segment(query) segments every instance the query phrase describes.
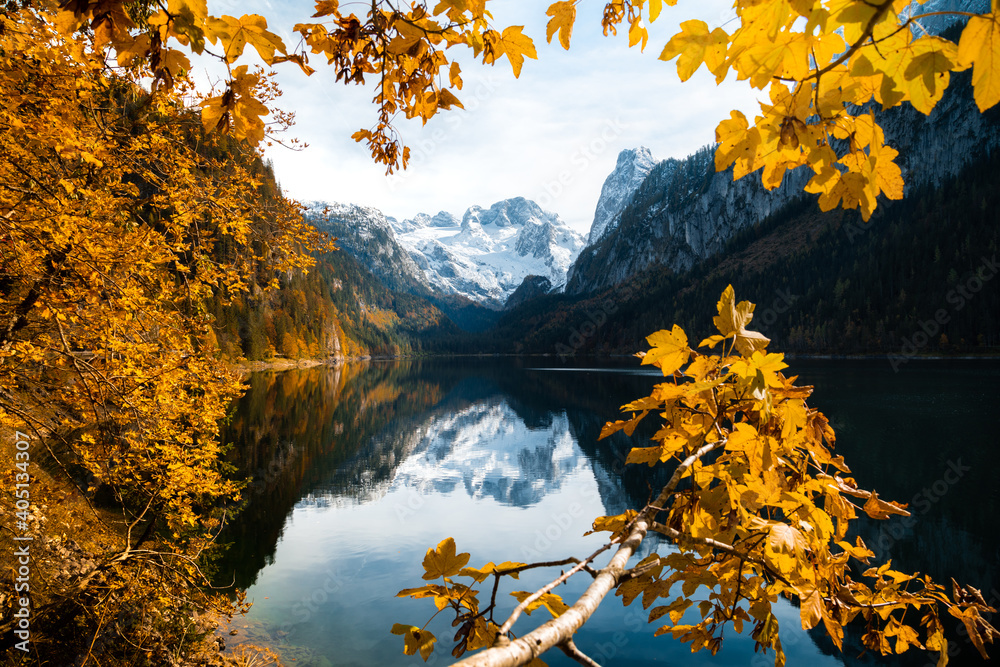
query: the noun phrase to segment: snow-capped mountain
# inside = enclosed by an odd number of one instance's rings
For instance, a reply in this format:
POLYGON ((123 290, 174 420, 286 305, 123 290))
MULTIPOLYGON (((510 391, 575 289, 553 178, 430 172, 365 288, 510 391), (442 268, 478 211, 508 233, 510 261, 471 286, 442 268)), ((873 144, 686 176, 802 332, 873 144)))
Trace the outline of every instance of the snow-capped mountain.
POLYGON ((629 200, 658 162, 647 147, 640 148, 622 150, 618 157, 616 167, 604 182, 588 238, 588 245, 594 244, 605 234, 616 227, 620 220, 622 211, 629 200))
POLYGON ((423 227, 437 227, 444 228, 460 226, 461 221, 450 213, 442 211, 434 216, 430 216, 422 213, 417 214, 413 219, 399 221, 395 218, 391 217, 387 217, 387 219, 399 233, 410 232, 423 227))
POLYGON ((416 489, 423 495, 429 492, 448 493, 460 488, 474 498, 491 497, 501 503, 525 507, 538 503, 544 496, 560 488, 568 479, 590 473, 590 464, 575 441, 566 414, 554 415, 550 427, 542 429, 530 428, 506 401, 498 397, 493 397, 457 411, 415 424, 407 434, 413 443, 410 454, 401 462, 395 472, 391 487, 416 489))
POLYGON ((389 288, 415 294, 426 294, 430 289, 427 279, 405 249, 398 244, 393 227, 381 211, 375 208, 341 203, 311 202, 305 209, 304 218, 317 228, 337 238, 337 245, 357 259, 389 288))
POLYGON ((519 197, 495 203, 488 210, 475 205, 466 211, 461 220, 445 211, 432 216, 422 214, 411 219, 399 221, 390 218, 400 245, 406 248, 432 288, 444 294, 457 294, 487 305, 500 307, 528 275, 544 276, 557 286, 565 285, 567 270, 584 246, 583 237, 565 224, 557 214, 544 211, 533 201, 519 197))

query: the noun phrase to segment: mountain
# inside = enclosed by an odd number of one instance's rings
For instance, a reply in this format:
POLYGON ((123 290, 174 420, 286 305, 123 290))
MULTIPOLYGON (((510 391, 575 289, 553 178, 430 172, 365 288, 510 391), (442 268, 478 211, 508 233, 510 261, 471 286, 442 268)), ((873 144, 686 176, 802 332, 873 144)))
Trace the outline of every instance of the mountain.
POLYGON ((419 297, 439 309, 461 329, 467 331, 483 331, 495 323, 497 315, 494 310, 458 294, 440 292, 430 284, 423 271, 397 240, 394 225, 415 229, 422 226, 437 227, 454 227, 458 221, 444 212, 435 216, 417 216, 414 220, 401 223, 393 218, 388 218, 378 209, 350 204, 319 202, 313 202, 307 205, 304 216, 311 224, 335 237, 342 252, 355 259, 358 267, 351 270, 365 269, 358 274, 369 273, 398 298, 407 295, 419 297))
POLYGON ((460 219, 443 211, 432 217, 424 214, 400 221, 389 219, 400 245, 408 250, 413 262, 420 268, 431 287, 441 294, 462 296, 498 310, 528 275, 542 276, 558 287, 565 285, 567 270, 584 245, 583 238, 554 213, 544 211, 533 201, 518 197, 498 202, 487 209, 477 206, 470 207, 460 219))
POLYGON ((550 280, 543 276, 528 275, 524 279, 521 284, 507 299, 504 305, 504 310, 510 310, 532 299, 548 294, 552 292, 553 286, 550 280))
POLYGON ((434 216, 422 213, 417 214, 413 219, 399 221, 395 218, 387 216, 387 220, 392 224, 394 228, 400 232, 409 232, 424 227, 453 227, 460 226, 461 221, 452 214, 444 211, 442 211, 434 216))
MULTIPOLYGON (((670 159, 657 163, 621 211, 619 224, 602 235, 582 252, 570 272, 567 294, 590 294, 620 284, 646 271, 664 269, 674 272, 684 272, 722 251, 729 240, 742 230, 750 229, 794 201, 804 199, 814 203, 816 197, 802 193, 812 171, 804 167, 787 174, 781 186, 772 192, 763 188, 758 173, 733 182, 732 169, 717 173, 714 168, 714 146, 709 146, 682 160, 670 159)), ((1000 128, 993 114, 980 114, 972 98, 968 74, 956 73, 951 86, 930 116, 925 116, 908 105, 875 112, 885 132, 887 143, 901 152, 899 160, 908 191, 926 185, 938 185, 961 172, 964 167, 1000 146, 1000 128)))
MULTIPOLYGON (((719 295, 731 283, 738 298, 758 304, 750 328, 770 337, 773 351, 817 354, 885 354, 893 368, 901 371, 913 357, 930 354, 997 354, 1000 349, 1000 259, 1000 190, 995 185, 1000 177, 1000 150, 972 162, 955 177, 913 188, 902 201, 884 202, 866 224, 857 211, 834 210, 823 214, 812 199, 800 198, 730 239, 721 252, 682 272, 661 266, 644 271, 600 292, 582 295, 552 294, 539 296, 505 312, 494 331, 472 348, 502 352, 555 355, 563 360, 582 354, 628 354, 645 348, 645 336, 678 323, 694 340, 715 332, 712 318, 719 295)), ((1000 110, 986 114, 1000 124, 1000 110)))
POLYGON ((311 224, 337 238, 337 246, 359 260, 363 266, 392 290, 425 296, 430 292, 430 285, 421 270, 397 241, 393 227, 382 212, 378 209, 350 204, 318 202, 312 202, 306 206, 303 216, 311 224))
POLYGON ((616 167, 604 182, 588 239, 588 245, 593 245, 606 233, 617 227, 622 211, 630 199, 658 162, 647 147, 623 150, 618 157, 616 167))

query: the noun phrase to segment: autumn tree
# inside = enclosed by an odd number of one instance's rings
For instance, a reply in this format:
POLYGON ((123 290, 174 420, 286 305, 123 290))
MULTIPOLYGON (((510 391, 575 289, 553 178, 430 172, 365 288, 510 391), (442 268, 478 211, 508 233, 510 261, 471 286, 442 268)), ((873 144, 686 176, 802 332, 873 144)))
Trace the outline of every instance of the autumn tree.
MULTIPOLYGON (((659 368, 664 378, 649 395, 622 406, 629 418, 604 425, 601 438, 622 430, 630 437, 641 420, 654 413, 663 419, 649 446, 632 448, 627 464, 669 467, 670 478, 646 505, 619 515, 596 518, 592 530, 609 533, 608 541, 592 554, 543 563, 503 562, 468 568, 469 553, 459 553, 451 537, 428 551, 423 563, 427 585, 401 590, 400 597, 430 598, 438 611, 455 615, 455 657, 483 648, 458 664, 494 667, 537 664, 542 653, 556 647, 583 664, 597 664, 577 648, 572 638, 612 590, 626 605, 641 602, 656 633, 691 644, 692 651, 720 651, 727 628, 754 638, 756 648, 773 651, 778 667, 785 662, 778 619, 772 611, 779 597, 796 600, 803 629, 822 626, 836 646, 842 649, 845 626, 856 621, 864 626, 863 644, 883 656, 916 648, 939 653, 938 666, 949 662, 943 618, 959 618, 979 652, 1000 635, 982 616, 993 612, 978 590, 952 582, 950 590, 926 577, 893 570, 891 563, 872 563, 873 554, 860 537, 847 542, 848 528, 860 512, 876 520, 909 513, 904 506, 858 486, 843 458, 834 454, 835 434, 825 416, 805 403, 813 388, 795 385, 781 354, 767 352, 768 338, 749 329, 754 307, 748 302, 737 302, 730 286, 717 302, 716 333, 692 348, 684 331, 676 326, 647 337, 651 348, 640 355, 643 364, 659 368), (561 574, 537 591, 511 591, 518 604, 505 621, 493 620, 501 581, 535 568, 561 568, 561 574), (653 552, 634 565, 630 561, 650 531, 661 534, 673 548, 667 554, 653 552), (570 577, 590 575, 594 580, 576 601, 565 601, 553 591, 570 577), (521 615, 544 607, 553 619, 516 637, 512 630, 521 615), (608 550, 614 554, 603 568, 592 564, 608 550), (706 588, 706 598, 696 604, 693 593, 706 588)), ((438 640, 425 626, 396 624, 391 631, 403 637, 405 653, 429 658, 438 640)))
MULTIPOLYGON (((209 629, 192 621, 199 612, 231 613, 230 600, 204 592, 203 555, 215 539, 226 507, 238 499, 238 484, 229 478, 222 462, 218 425, 242 386, 236 373, 216 357, 206 299, 269 289, 279 272, 307 268, 322 240, 283 196, 268 194, 258 149, 218 133, 206 137, 198 112, 186 101, 192 90, 182 76, 123 53, 109 61, 101 20, 70 40, 55 8, 33 4, 0 10, 0 398, 0 432, 4 432, 4 530, 33 537, 31 595, 33 655, 57 665, 90 659, 95 664, 133 664, 138 658, 183 664, 209 629), (15 432, 23 432, 31 442, 31 463, 10 461, 15 432), (15 506, 15 481, 36 485, 28 507, 15 506)), ((0 597, 4 649, 12 645, 11 581, 0 597)), ((269 101, 274 92, 262 75, 245 74, 246 91, 269 101)), ((111 24, 128 19, 124 7, 102 19, 111 24)))
MULTIPOLYGON (((124 536, 100 553, 93 568, 66 582, 39 615, 57 624, 77 623, 96 644, 100 633, 162 638, 183 613, 163 621, 94 614, 96 599, 112 600, 119 610, 160 605, 151 588, 126 585, 141 572, 163 577, 166 599, 182 599, 198 575, 196 557, 211 540, 214 519, 204 509, 236 492, 218 467, 217 421, 240 385, 211 354, 205 299, 268 287, 270 271, 309 264, 302 251, 315 241, 283 198, 261 212, 258 177, 232 156, 267 141, 269 123, 288 120, 273 105, 277 90, 244 57, 249 45, 268 66, 325 60, 344 84, 374 83, 375 123, 354 134, 389 171, 406 166, 409 153, 393 122, 400 116, 428 121, 439 111, 461 106, 462 73, 448 49, 465 48, 487 66, 506 58, 516 76, 537 51, 521 26, 494 26, 488 0, 374 1, 357 15, 334 0, 319 0, 312 18, 294 27, 302 42, 289 49, 260 15, 211 16, 204 0, 38 0, 0 9, 0 142, 0 235, 3 239, 0 314, 0 426, 16 429, 28 424, 70 476, 85 481, 84 492, 107 488, 123 511, 124 536), (186 78, 192 53, 217 58, 229 71, 222 89, 199 99, 186 78), (151 549, 153 536, 165 539, 168 550, 151 549)), ((712 586, 717 594, 696 625, 671 629, 681 638, 715 649, 720 625, 748 622, 759 644, 780 650, 770 594, 799 596, 806 624, 823 623, 832 633, 859 613, 870 626, 867 642, 881 650, 915 644, 941 650, 940 610, 960 616, 975 637, 994 636, 977 615, 983 607, 975 592, 957 587, 950 598, 934 583, 876 569, 867 585, 853 578, 846 562, 867 557, 863 545, 839 544, 857 498, 870 515, 904 510, 855 488, 829 450, 833 434, 803 402, 807 393, 780 374, 781 360, 762 352, 763 341, 745 332, 750 312, 728 296, 720 302, 720 330, 729 346, 720 357, 696 353, 677 330, 655 335, 647 358, 672 379, 629 410, 667 414, 657 445, 633 455, 647 461, 677 462, 675 479, 648 508, 599 524, 616 538, 615 570, 597 575, 594 592, 546 627, 543 644, 572 650, 572 625, 613 586, 645 595, 682 579, 712 586), (684 551, 631 568, 628 582, 618 579, 638 539, 652 528, 677 539, 684 551), (905 631, 896 612, 920 605, 922 636, 905 631)), ((948 86, 950 72, 970 68, 979 109, 991 108, 999 98, 1000 9, 969 17, 957 43, 922 31, 920 4, 902 0, 736 0, 736 22, 727 29, 687 20, 660 53, 686 79, 703 63, 719 81, 731 75, 768 95, 753 123, 736 111, 717 130, 716 166, 740 177, 761 170, 764 185, 776 188, 789 168, 806 167, 814 174, 806 187, 826 210, 839 205, 871 216, 879 195, 902 197, 903 180, 872 109, 907 103, 928 114, 948 86)), ((603 10, 605 34, 622 28, 631 46, 647 46, 647 28, 673 0, 611 0, 603 10)), ((578 2, 563 0, 549 5, 546 38, 570 47, 578 2)), ((430 594, 469 612, 466 649, 484 642, 478 614, 450 580, 430 594)), ((452 548, 445 542, 438 552, 446 565, 427 573, 454 578, 452 548)), ((502 575, 515 564, 466 572, 474 579, 502 575)), ((520 639, 489 654, 525 656, 520 639)), ((523 607, 553 600, 544 592, 525 596, 523 607)), ((421 640, 413 630, 402 629, 411 648, 421 640)))

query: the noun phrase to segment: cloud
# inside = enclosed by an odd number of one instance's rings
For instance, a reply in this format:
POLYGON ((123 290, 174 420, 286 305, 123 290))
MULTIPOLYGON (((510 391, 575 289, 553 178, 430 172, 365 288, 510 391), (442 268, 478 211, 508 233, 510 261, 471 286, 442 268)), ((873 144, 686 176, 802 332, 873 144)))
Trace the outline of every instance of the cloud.
MULTIPOLYGON (((505 60, 487 68, 460 55, 465 86, 460 96, 467 109, 444 112, 422 127, 419 121, 401 121, 398 127, 414 154, 411 168, 401 175, 386 178, 383 167, 373 164, 365 146, 349 139, 352 132, 375 123, 372 89, 338 85, 320 61, 312 64, 320 71, 308 79, 293 66, 279 67, 279 83, 284 93, 278 105, 297 113, 292 134, 310 145, 297 153, 274 145, 266 151, 287 194, 297 199, 353 202, 377 207, 396 217, 446 210, 460 215, 469 205, 485 205, 514 196, 534 198, 586 235, 603 182, 614 167, 619 150, 645 145, 659 158, 683 157, 714 140, 714 126, 734 107, 752 115, 758 108, 749 86, 729 81, 720 86, 704 71, 681 85, 672 64, 655 59, 681 20, 692 18, 692 10, 713 26, 724 24, 732 15, 731 5, 722 1, 701 2, 696 9, 669 8, 650 29, 651 39, 645 53, 627 47, 626 36, 604 37, 600 27, 600 3, 586 3, 579 17, 570 52, 544 42, 545 10, 536 0, 511 0, 493 8, 497 25, 523 25, 538 47, 539 61, 527 61, 518 81, 505 60)), ((290 26, 312 15, 311 2, 282 3, 280 8, 264 0, 208 3, 211 13, 262 13, 291 46, 295 45, 290 26)))

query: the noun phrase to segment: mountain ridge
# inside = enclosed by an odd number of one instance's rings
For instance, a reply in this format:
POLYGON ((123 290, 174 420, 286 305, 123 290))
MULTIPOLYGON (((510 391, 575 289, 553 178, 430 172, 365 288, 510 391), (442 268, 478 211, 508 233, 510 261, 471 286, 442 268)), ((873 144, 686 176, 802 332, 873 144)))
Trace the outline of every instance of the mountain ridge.
POLYGON ((477 205, 466 209, 461 218, 443 211, 433 217, 423 214, 404 220, 389 219, 399 244, 408 251, 415 265, 421 269, 429 285, 439 293, 462 296, 498 310, 529 274, 543 276, 558 288, 565 284, 567 270, 584 244, 582 235, 571 229, 557 214, 545 211, 536 203, 522 196, 498 201, 487 209, 477 205))
MULTIPOLYGON (((659 162, 630 197, 620 214, 620 223, 582 251, 570 271, 565 292, 575 295, 593 293, 618 285, 647 270, 663 268, 675 272, 684 272, 722 251, 734 234, 752 227, 797 199, 816 199, 802 191, 812 172, 806 167, 789 172, 779 188, 768 192, 761 183, 759 174, 752 174, 734 182, 732 168, 719 173, 714 170, 714 146, 706 146, 683 160, 669 159, 659 162)), ((931 115, 926 117, 907 105, 876 113, 888 143, 901 152, 899 162, 908 192, 917 186, 937 185, 959 173, 966 165, 1000 147, 1000 123, 996 109, 981 115, 972 98, 968 72, 954 74, 952 84, 931 115)))

